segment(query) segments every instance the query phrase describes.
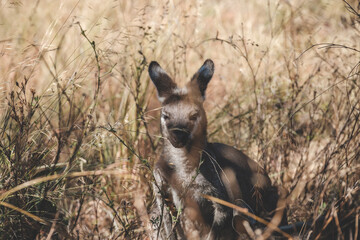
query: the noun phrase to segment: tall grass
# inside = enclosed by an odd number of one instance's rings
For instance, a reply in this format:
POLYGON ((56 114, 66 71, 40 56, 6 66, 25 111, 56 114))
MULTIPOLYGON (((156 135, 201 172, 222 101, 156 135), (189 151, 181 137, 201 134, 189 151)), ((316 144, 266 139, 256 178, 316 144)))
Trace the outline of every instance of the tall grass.
POLYGON ((348 237, 343 228, 349 218, 352 225, 359 213, 359 160, 360 156, 359 91, 360 19, 357 1, 240 1, 36 1, 1 1, 0 6, 0 167, 0 238, 5 239, 61 239, 65 238, 118 239, 144 238, 148 220, 147 209, 151 204, 151 169, 160 150, 161 140, 158 127, 159 106, 147 74, 148 63, 152 60, 160 62, 178 83, 184 84, 206 58, 212 58, 216 65, 215 75, 209 86, 206 103, 209 125, 208 134, 211 141, 219 141, 236 146, 264 166, 274 183, 285 190, 289 222, 301 221, 325 215, 337 230, 341 229, 340 237, 348 237))

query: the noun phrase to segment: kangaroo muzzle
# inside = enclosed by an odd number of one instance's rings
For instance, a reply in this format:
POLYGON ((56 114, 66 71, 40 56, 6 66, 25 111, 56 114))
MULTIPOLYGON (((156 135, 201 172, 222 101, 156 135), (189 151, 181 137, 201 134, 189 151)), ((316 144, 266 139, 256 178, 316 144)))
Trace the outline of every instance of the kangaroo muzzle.
POLYGON ((179 148, 183 147, 188 143, 190 136, 190 132, 185 128, 171 128, 169 132, 169 139, 171 143, 175 148, 179 148))

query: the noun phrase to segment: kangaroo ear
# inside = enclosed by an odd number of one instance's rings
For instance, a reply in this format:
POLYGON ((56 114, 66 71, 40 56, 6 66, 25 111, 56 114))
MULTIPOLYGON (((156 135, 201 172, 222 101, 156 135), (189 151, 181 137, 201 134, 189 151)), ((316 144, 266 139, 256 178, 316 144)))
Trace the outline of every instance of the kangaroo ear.
POLYGON ((191 80, 192 82, 195 81, 196 81, 199 88, 201 94, 204 99, 205 99, 205 93, 207 86, 213 75, 214 71, 214 64, 212 60, 211 59, 207 59, 199 70, 194 75, 191 80))
POLYGON ((148 69, 150 77, 155 86, 157 90, 158 96, 159 101, 162 102, 170 95, 171 95, 173 91, 177 86, 157 62, 153 61, 149 64, 149 69, 148 69))

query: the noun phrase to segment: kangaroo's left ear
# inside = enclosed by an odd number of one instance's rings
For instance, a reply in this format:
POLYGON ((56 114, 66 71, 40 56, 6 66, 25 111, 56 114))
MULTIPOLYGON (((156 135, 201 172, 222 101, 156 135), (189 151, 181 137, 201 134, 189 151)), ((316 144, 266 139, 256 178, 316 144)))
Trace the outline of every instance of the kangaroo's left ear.
POLYGON ((207 59, 202 66, 194 75, 191 80, 191 82, 196 81, 203 99, 205 99, 205 92, 208 84, 212 77, 214 73, 214 64, 212 60, 211 59, 207 59))

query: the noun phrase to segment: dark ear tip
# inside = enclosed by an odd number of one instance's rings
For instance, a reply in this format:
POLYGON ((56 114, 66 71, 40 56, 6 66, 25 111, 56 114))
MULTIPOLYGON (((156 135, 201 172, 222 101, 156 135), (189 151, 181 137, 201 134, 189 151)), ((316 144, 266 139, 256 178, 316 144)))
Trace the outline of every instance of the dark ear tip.
POLYGON ((208 67, 209 69, 214 70, 214 63, 211 59, 207 59, 204 63, 204 65, 208 67))
POLYGON ((212 60, 211 59, 207 59, 199 70, 198 72, 202 75, 207 78, 211 78, 214 72, 214 64, 212 60))
POLYGON ((156 61, 152 61, 149 66, 149 71, 153 70, 154 67, 159 67, 160 66, 156 61))

